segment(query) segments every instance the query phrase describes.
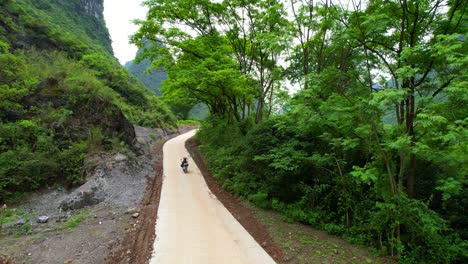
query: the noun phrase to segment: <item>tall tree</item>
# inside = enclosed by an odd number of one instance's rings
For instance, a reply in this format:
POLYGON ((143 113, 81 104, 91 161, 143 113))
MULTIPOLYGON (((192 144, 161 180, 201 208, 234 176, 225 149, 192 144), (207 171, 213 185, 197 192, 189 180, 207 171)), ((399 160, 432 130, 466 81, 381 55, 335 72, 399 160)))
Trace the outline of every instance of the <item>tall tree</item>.
POLYGON ((214 3, 210 1, 165 1, 159 0, 146 2, 150 10, 146 21, 140 21, 141 27, 140 32, 135 35, 133 41, 138 42, 145 38, 157 42, 162 42, 166 48, 156 45, 146 51, 145 55, 151 58, 156 58, 159 54, 159 62, 169 69, 179 63, 179 58, 185 54, 191 54, 194 58, 203 59, 210 56, 209 52, 217 50, 223 50, 232 54, 237 59, 237 68, 240 74, 244 75, 244 88, 250 91, 244 91, 242 96, 228 99, 235 107, 235 116, 241 119, 247 117, 252 106, 256 105, 255 118, 258 123, 263 119, 264 113, 269 114, 273 106, 274 88, 279 86, 281 78, 280 58, 286 47, 287 40, 286 27, 287 22, 283 5, 276 0, 236 1, 226 1, 222 3, 214 3), (205 50, 201 50, 190 42, 195 38, 203 38, 205 50), (225 43, 223 39, 228 40, 229 46, 224 47, 225 43))
MULTIPOLYGON (((386 71, 391 77, 390 88, 394 90, 394 95, 401 98, 394 102, 398 138, 407 140, 409 146, 402 146, 399 151, 398 173, 388 172, 391 176, 391 184, 393 192, 403 191, 403 183, 406 182, 406 191, 410 197, 414 195, 415 174, 417 158, 416 147, 418 140, 416 129, 418 115, 429 110, 430 103, 434 100, 459 77, 460 67, 448 67, 449 63, 440 49, 448 43, 447 38, 453 42, 453 35, 462 30, 462 13, 466 7, 466 1, 451 1, 451 7, 448 12, 444 12, 444 0, 431 1, 409 1, 405 0, 395 1, 385 1, 375 0, 369 2, 368 6, 364 12, 356 11, 352 18, 354 25, 352 29, 353 38, 376 60, 385 65, 386 71)), ((459 47, 460 43, 452 48, 459 47)))

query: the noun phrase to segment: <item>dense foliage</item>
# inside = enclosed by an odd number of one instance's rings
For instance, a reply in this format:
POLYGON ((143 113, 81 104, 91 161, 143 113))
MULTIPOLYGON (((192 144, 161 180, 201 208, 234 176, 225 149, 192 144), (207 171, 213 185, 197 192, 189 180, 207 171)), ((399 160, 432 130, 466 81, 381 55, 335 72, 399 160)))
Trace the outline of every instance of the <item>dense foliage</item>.
POLYGON ((161 89, 164 95, 189 107, 199 100, 209 106, 211 117, 198 134, 211 169, 225 188, 263 207, 278 210, 289 218, 322 228, 333 234, 341 235, 354 242, 375 246, 383 254, 398 256, 402 263, 465 263, 468 259, 468 224, 467 209, 468 139, 467 45, 465 37, 467 30, 466 1, 459 0, 381 1, 284 1, 276 0, 230 1, 172 1, 157 0, 146 2, 151 11, 133 40, 139 44, 148 39, 155 45, 146 48, 145 56, 168 68, 168 79, 161 89), (290 100, 284 91, 287 81, 301 88, 290 100))
POLYGON ((132 123, 152 127, 163 127, 175 125, 175 119, 166 106, 139 81, 128 73, 124 69, 111 54, 110 40, 104 22, 94 15, 85 14, 83 6, 73 1, 58 1, 0 0, 0 200, 10 199, 23 192, 34 190, 46 185, 60 184, 70 186, 82 183, 86 175, 86 157, 104 150, 121 150, 134 144, 135 136, 132 123))

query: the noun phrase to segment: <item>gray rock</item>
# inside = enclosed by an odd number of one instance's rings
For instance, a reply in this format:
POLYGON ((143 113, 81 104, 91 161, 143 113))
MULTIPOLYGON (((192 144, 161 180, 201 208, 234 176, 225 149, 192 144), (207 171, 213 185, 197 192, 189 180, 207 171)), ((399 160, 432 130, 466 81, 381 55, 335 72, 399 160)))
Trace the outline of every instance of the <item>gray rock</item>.
POLYGON ((49 219, 49 217, 47 216, 40 216, 37 218, 37 222, 40 223, 47 223, 49 219))
POLYGON ((140 214, 139 213, 135 213, 133 214, 132 215, 133 218, 138 218, 140 214))
POLYGON ((127 214, 134 214, 140 212, 135 208, 131 208, 129 209, 124 213, 127 214))
POLYGON ((127 160, 127 156, 126 156, 122 154, 119 153, 115 155, 113 159, 117 162, 121 162, 122 161, 127 160))
POLYGON ((20 218, 15 222, 14 226, 22 226, 26 224, 27 222, 28 221, 24 218, 20 218))
POLYGON ((97 187, 95 185, 94 187, 88 188, 79 189, 70 197, 64 200, 60 203, 59 208, 65 211, 70 210, 74 210, 84 208, 84 207, 98 204, 105 200, 104 195, 99 192, 97 187))

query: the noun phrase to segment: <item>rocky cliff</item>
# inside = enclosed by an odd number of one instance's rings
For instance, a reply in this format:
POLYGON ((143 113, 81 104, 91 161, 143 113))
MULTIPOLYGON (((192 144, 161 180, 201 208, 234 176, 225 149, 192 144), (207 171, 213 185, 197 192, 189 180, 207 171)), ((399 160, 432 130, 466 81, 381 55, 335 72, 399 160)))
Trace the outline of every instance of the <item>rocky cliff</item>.
POLYGON ((100 20, 104 19, 103 15, 104 7, 103 0, 79 0, 80 4, 77 11, 79 11, 83 10, 86 14, 91 15, 100 20))
POLYGON ((75 39, 95 50, 99 49, 108 53, 113 54, 109 32, 105 24, 103 13, 104 7, 103 0, 18 0, 14 1, 0 0, 0 14, 2 17, 0 20, 0 41, 4 36, 12 47, 25 49, 29 46, 35 46, 41 49, 57 49, 62 50, 68 46, 75 39), (6 31, 2 33, 2 28, 6 31))

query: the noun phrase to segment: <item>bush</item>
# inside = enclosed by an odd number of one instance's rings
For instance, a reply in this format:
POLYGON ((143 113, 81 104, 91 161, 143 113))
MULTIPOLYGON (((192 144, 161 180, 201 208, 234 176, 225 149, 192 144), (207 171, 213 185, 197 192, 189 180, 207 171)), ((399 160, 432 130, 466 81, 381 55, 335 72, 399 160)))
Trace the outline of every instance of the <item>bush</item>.
POLYGON ((258 207, 263 209, 267 209, 271 208, 271 205, 269 200, 268 199, 268 195, 269 194, 260 192, 249 196, 248 198, 252 203, 258 207))
POLYGON ((0 120, 17 119, 24 114, 25 110, 22 104, 20 103, 23 98, 27 96, 30 92, 24 80, 26 68, 25 61, 21 58, 12 54, 4 54, 0 53, 0 120))
POLYGON ((446 226, 446 222, 433 211, 428 208, 427 205, 418 200, 410 199, 404 195, 400 195, 389 198, 384 202, 378 202, 376 205, 377 210, 371 215, 370 227, 381 236, 384 240, 387 252, 396 252, 396 250, 402 252, 403 259, 407 261, 414 260, 419 260, 416 262, 437 263, 449 263, 457 258, 453 249, 453 238, 448 235, 450 231, 446 226), (401 233, 405 234, 399 240, 398 237, 401 233))
POLYGON ((54 158, 58 152, 58 148, 54 145, 52 137, 47 134, 47 130, 34 122, 29 120, 24 120, 14 123, 0 124, 0 164, 0 193, 3 199, 12 195, 13 193, 34 190, 48 179, 57 175, 59 166, 54 158))
POLYGON ((66 183, 70 186, 80 184, 84 182, 85 178, 84 171, 85 173, 84 163, 87 153, 88 146, 87 142, 83 141, 83 142, 74 143, 66 149, 62 150, 58 158, 60 164, 62 169, 62 174, 66 183))
POLYGON ((337 235, 339 236, 344 234, 346 230, 344 226, 343 225, 339 225, 331 223, 324 225, 324 230, 328 233, 332 235, 337 235))
POLYGON ((123 148, 121 141, 130 142, 133 136, 130 124, 125 118, 136 124, 162 128, 175 126, 176 119, 167 106, 124 69, 111 54, 110 42, 103 22, 92 16, 85 19, 74 11, 80 4, 71 1, 0 1, 0 77, 0 199, 11 199, 16 195, 60 182, 70 186, 82 183, 85 179, 84 162, 87 156, 114 147, 123 148), (127 135, 114 135, 120 127, 127 135))

